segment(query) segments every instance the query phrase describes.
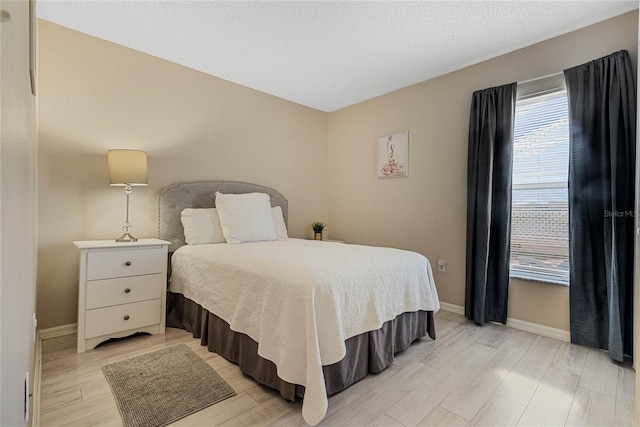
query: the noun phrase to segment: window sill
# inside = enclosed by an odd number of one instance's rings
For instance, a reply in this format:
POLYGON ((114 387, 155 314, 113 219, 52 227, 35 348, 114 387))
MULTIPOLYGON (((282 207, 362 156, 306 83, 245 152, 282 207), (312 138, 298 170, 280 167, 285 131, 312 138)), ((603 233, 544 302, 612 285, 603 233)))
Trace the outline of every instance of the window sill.
POLYGON ((569 283, 562 282, 551 280, 553 279, 535 278, 523 275, 511 274, 510 274, 509 278, 512 279, 516 279, 526 281, 549 284, 559 286, 565 287, 569 287, 569 283))

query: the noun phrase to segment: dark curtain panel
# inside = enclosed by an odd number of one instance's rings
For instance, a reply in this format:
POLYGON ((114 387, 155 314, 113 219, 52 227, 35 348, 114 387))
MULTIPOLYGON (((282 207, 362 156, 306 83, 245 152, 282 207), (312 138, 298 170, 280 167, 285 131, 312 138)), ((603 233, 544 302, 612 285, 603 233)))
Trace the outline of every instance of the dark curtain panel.
POLYGON ((634 197, 636 106, 633 70, 628 52, 622 51, 564 71, 568 91, 570 126, 569 205, 570 289, 570 320, 571 342, 608 350, 611 359, 622 362, 625 354, 632 355, 634 232, 634 197))
POLYGON ((479 324, 489 321, 497 321, 506 324, 509 275, 511 201, 513 133, 516 93, 516 83, 474 92, 472 100, 469 131, 468 170, 466 276, 465 316, 479 324))

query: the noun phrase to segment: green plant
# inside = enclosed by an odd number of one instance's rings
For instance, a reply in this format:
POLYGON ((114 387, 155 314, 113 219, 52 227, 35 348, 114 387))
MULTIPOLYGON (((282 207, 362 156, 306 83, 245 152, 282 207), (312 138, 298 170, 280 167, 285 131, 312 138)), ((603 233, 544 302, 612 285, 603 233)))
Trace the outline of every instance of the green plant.
POLYGON ((322 222, 314 222, 310 224, 310 228, 316 233, 322 233, 323 231, 327 226, 327 224, 322 222))

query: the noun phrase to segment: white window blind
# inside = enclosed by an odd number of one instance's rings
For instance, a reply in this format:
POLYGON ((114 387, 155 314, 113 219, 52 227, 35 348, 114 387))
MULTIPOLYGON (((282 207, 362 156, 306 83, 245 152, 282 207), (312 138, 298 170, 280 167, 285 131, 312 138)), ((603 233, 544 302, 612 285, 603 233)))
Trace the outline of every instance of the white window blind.
POLYGON ((511 244, 510 276, 515 277, 569 285, 568 238, 568 176, 569 142, 568 109, 566 90, 556 90, 539 95, 530 95, 517 101, 515 116, 513 162, 511 244))

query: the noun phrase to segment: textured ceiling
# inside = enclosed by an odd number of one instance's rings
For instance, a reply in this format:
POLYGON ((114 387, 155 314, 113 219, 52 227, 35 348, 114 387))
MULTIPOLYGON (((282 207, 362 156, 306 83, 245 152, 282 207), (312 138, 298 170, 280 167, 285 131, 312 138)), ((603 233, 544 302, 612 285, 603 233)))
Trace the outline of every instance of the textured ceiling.
POLYGON ((37 17, 255 89, 320 110, 329 112, 532 44, 638 8, 638 1, 423 1, 419 2, 319 1, 297 1, 291 2, 257 1, 238 2, 206 1, 38 0, 37 17))

